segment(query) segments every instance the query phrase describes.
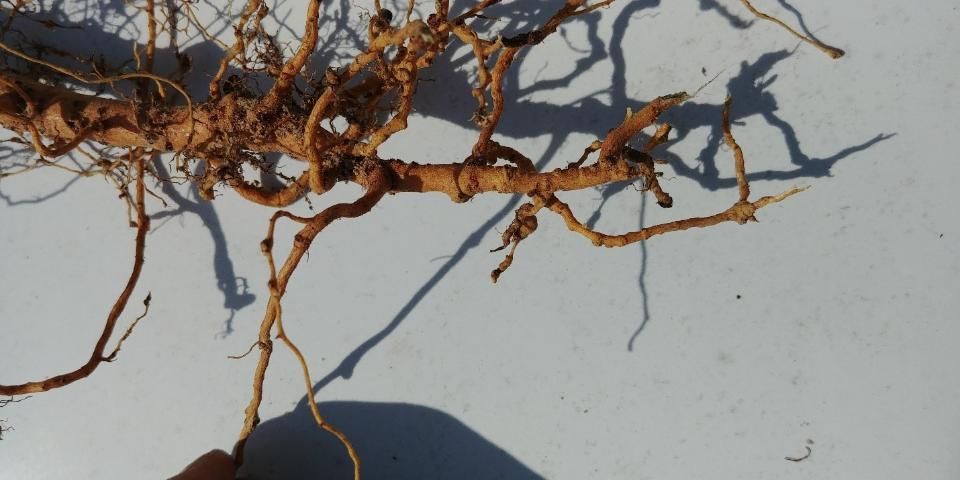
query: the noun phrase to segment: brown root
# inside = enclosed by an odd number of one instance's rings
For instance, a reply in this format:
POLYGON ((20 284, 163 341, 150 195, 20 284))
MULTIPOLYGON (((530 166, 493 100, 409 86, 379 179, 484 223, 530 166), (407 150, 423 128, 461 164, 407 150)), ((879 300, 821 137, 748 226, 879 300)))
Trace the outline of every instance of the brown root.
POLYGON ((796 37, 820 50, 829 56, 834 59, 839 59, 846 53, 841 49, 825 44, 814 38, 801 34, 785 23, 777 18, 764 13, 755 8, 752 4, 750 0, 741 0, 744 6, 754 15, 761 19, 775 23, 796 37))
MULTIPOLYGON (((495 283, 511 265, 519 244, 538 230, 538 214, 545 209, 560 216, 568 228, 601 247, 623 246, 667 233, 728 222, 754 222, 756 211, 804 190, 797 188, 751 201, 743 153, 730 131, 731 98, 725 101, 722 118, 724 140, 733 152, 739 198, 731 207, 710 216, 681 219, 618 235, 601 233, 583 224, 557 194, 636 180, 662 207, 671 207, 674 199, 661 187, 653 150, 667 142, 672 127, 662 123, 640 148, 630 146, 644 130, 655 126, 662 114, 691 98, 683 92, 655 98, 585 147, 581 157, 553 171, 539 171, 527 155, 494 139, 505 112, 504 78, 523 53, 555 34, 564 21, 609 6, 613 1, 566 0, 541 26, 513 36, 484 35, 471 25, 500 0, 480 0, 456 17, 449 18, 449 0, 434 1, 434 12, 424 19, 415 19, 412 0, 399 20, 376 0, 366 33, 367 41, 349 61, 310 73, 307 66, 320 41, 322 1, 310 0, 304 15, 304 35, 287 60, 261 25, 268 12, 262 0, 245 1, 230 46, 220 43, 198 21, 190 1, 181 5, 145 0, 146 42, 133 48, 135 71, 103 72, 94 65, 89 72, 63 66, 14 44, 8 34, 14 19, 24 17, 24 2, 17 2, 0 30, 0 51, 25 67, 0 67, 0 125, 16 134, 9 141, 31 148, 40 158, 35 164, 59 166, 81 175, 103 174, 122 194, 135 230, 133 269, 108 315, 90 358, 77 369, 45 379, 0 387, 2 397, 35 393, 64 386, 88 376, 104 361, 112 362, 150 305, 151 295, 144 300, 145 312, 131 323, 110 354, 104 352, 140 277, 150 222, 145 201, 147 193, 146 176, 164 182, 145 160, 164 153, 173 153, 182 179, 196 183, 203 199, 213 200, 217 189, 230 190, 251 203, 285 209, 310 193, 320 196, 342 181, 361 185, 366 192, 353 202, 332 205, 309 217, 278 210, 270 217, 261 249, 267 260, 270 296, 252 349, 258 347, 251 394, 234 451, 237 466, 243 462, 245 445, 257 426, 275 337, 299 360, 310 408, 317 425, 339 439, 354 465, 354 479, 360 479, 360 456, 346 435, 328 422, 317 408, 306 358, 283 328, 282 303, 288 283, 318 234, 337 220, 364 216, 389 193, 440 193, 459 203, 484 193, 519 194, 528 197, 502 235, 502 245, 492 251, 510 250, 490 276, 495 283), (476 81, 470 92, 476 101, 477 137, 465 161, 422 165, 414 159, 382 158, 378 153, 384 143, 407 128, 423 73, 457 40, 467 46, 475 59, 476 81), (207 86, 208 98, 197 102, 178 81, 190 65, 175 47, 177 22, 172 20, 170 8, 182 8, 188 25, 225 50, 207 86), (265 154, 281 154, 301 163, 298 173, 277 188, 244 179, 244 167, 266 170, 265 154), (171 76, 153 73, 158 54, 157 38, 168 33, 181 69, 171 76), (276 223, 282 220, 299 224, 289 253, 278 267, 273 255, 276 223), (236 66, 245 75, 256 70, 273 80, 269 89, 261 94, 243 88, 243 78, 226 77, 236 66), (111 87, 132 82, 134 94, 79 93, 69 85, 111 87), (57 164, 57 158, 74 152, 91 162, 75 169, 57 164), (126 160, 88 152, 91 145, 126 150, 126 160), (347 121, 342 133, 332 126, 335 118, 347 121), (196 173, 189 167, 192 160, 202 162, 196 173)), ((837 59, 844 52, 801 34, 741 0, 754 15, 777 24, 837 59)), ((29 167, 0 175, 8 176, 33 169, 29 167)))
MULTIPOLYGON (((136 197, 135 201, 137 217, 133 268, 125 285, 107 316, 102 332, 89 359, 77 369, 42 380, 27 382, 15 385, 0 385, 0 396, 10 396, 37 393, 61 387, 82 379, 93 373, 102 362, 113 360, 120 347, 120 343, 129 336, 129 331, 124 335, 111 355, 105 356, 104 351, 120 317, 139 279, 144 262, 144 253, 147 233, 150 227, 150 220, 146 213, 144 198, 145 194, 144 179, 144 153, 131 151, 129 155, 129 162, 135 165, 137 174, 135 182, 136 197)), ((145 305, 150 303, 146 300, 145 305)))

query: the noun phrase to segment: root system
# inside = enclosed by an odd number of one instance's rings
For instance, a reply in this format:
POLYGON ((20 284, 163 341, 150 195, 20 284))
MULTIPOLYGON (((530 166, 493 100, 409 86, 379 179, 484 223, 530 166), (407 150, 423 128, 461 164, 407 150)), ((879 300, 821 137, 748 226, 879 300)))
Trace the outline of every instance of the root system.
MULTIPOLYGON (((233 44, 221 43, 198 22, 194 2, 139 0, 146 37, 133 46, 133 60, 125 66, 109 68, 93 59, 37 47, 39 38, 24 38, 17 25, 43 18, 41 8, 28 0, 4 1, 0 35, 0 124, 15 135, 4 141, 30 147, 37 160, 19 169, 3 168, 5 178, 42 166, 62 166, 56 159, 72 152, 90 162, 71 171, 84 176, 101 175, 112 183, 128 206, 131 226, 135 229, 131 270, 126 283, 106 317, 100 336, 85 364, 48 378, 0 385, 0 397, 34 394, 65 386, 89 376, 105 362, 114 361, 133 324, 107 349, 140 278, 150 223, 147 204, 155 195, 150 186, 169 181, 152 166, 156 156, 172 153, 177 174, 196 184, 203 199, 213 200, 216 192, 230 191, 251 202, 276 208, 260 246, 270 272, 269 297, 255 344, 258 352, 251 393, 234 453, 237 464, 242 463, 245 443, 258 425, 264 381, 277 339, 299 359, 312 414, 318 425, 338 438, 354 463, 354 478, 360 478, 361 460, 348 438, 325 418, 314 403, 307 360, 283 328, 282 302, 290 280, 318 235, 334 221, 361 217, 392 194, 440 192, 459 204, 481 194, 521 194, 528 197, 502 235, 502 249, 509 253, 490 275, 496 282, 515 260, 518 245, 536 233, 539 215, 557 214, 569 229, 597 246, 619 247, 668 233, 731 222, 742 224, 756 220, 757 211, 800 192, 797 188, 751 200, 744 156, 730 129, 731 98, 726 100, 721 121, 726 142, 733 153, 739 195, 729 207, 620 234, 607 234, 588 227, 561 198, 563 193, 634 180, 665 209, 675 201, 661 186, 657 148, 668 140, 671 126, 658 122, 663 113, 691 98, 685 91, 661 96, 633 111, 585 147, 583 156, 563 168, 539 172, 527 155, 494 139, 505 110, 504 77, 522 51, 535 49, 571 18, 598 14, 614 1, 565 0, 540 26, 509 36, 487 34, 474 27, 500 0, 480 0, 451 14, 450 0, 435 0, 430 13, 418 19, 412 0, 406 10, 395 14, 374 0, 367 17, 366 35, 351 58, 325 68, 307 67, 320 48, 334 48, 318 33, 323 1, 308 0, 304 13, 304 33, 297 44, 284 49, 263 24, 269 10, 263 0, 247 0, 234 27, 233 44), (407 129, 416 95, 431 95, 430 83, 420 82, 425 71, 457 43, 468 46, 475 60, 476 78, 471 93, 477 104, 473 116, 478 138, 460 162, 421 165, 412 159, 384 158, 377 154, 383 143, 407 129), (190 29, 219 44, 223 54, 203 99, 192 98, 181 82, 191 60, 176 47, 177 31, 190 29), (354 201, 330 206, 311 216, 299 216, 283 209, 311 194, 319 197, 344 181, 361 185, 365 192, 354 201), (264 154, 282 154, 299 161, 302 170, 279 187, 270 187, 244 177, 244 169, 266 169, 264 154), (180 68, 173 74, 156 74, 158 38, 167 36, 180 68), (276 230, 277 222, 293 222, 299 229, 285 258, 275 258, 276 230), (249 88, 243 77, 257 74, 272 81, 264 92, 249 88), (652 130, 643 146, 631 146, 646 128, 652 130), (341 132, 331 126, 333 119, 346 120, 341 132)), ((843 52, 802 35, 743 0, 746 9, 761 19, 773 21, 836 59, 843 52)))

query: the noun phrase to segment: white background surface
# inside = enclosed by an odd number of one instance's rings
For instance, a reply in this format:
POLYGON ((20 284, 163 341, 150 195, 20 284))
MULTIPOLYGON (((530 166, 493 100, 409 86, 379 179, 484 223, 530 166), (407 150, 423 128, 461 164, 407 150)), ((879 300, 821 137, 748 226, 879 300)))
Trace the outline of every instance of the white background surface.
MULTIPOLYGON (((960 12, 954 1, 927 1, 919 9, 903 2, 795 2, 808 27, 824 40, 848 50, 845 59, 833 61, 766 22, 743 27, 710 7, 711 1, 621 2, 597 15, 577 20, 523 58, 500 137, 538 161, 546 153, 550 168, 563 165, 645 99, 717 80, 667 118, 686 136, 660 152, 684 175, 667 166, 663 185, 677 199, 672 210, 661 210, 630 187, 608 196, 596 227, 616 233, 661 221, 722 210, 735 200, 729 151, 704 152, 720 122, 719 107, 729 88, 735 95, 736 134, 754 173, 754 196, 777 193, 798 184, 811 190, 759 213, 760 223, 683 232, 621 249, 598 249, 566 230, 559 218, 541 213, 539 230, 520 246, 515 263, 496 286, 487 277, 503 257, 490 253, 516 204, 492 194, 459 206, 440 196, 391 196, 362 219, 336 224, 320 235, 285 298, 285 325, 308 357, 324 413, 358 444, 368 478, 851 479, 960 479, 960 383, 956 342, 960 334, 957 128, 960 12), (599 60, 578 71, 577 60, 590 57, 590 35, 603 42, 599 60), (552 89, 526 93, 535 80, 564 79, 552 89), (784 460, 804 453, 809 440, 813 454, 801 463, 784 460), (702 168, 713 161, 719 170, 718 181, 702 168)), ((139 300, 151 290, 154 304, 114 363, 102 365, 89 379, 0 409, 7 432, 0 444, 0 479, 163 478, 211 448, 230 449, 239 430, 256 359, 226 360, 254 342, 265 299, 266 268, 258 250, 270 211, 244 203, 229 191, 208 205, 182 191, 187 211, 160 221, 148 239, 146 268, 124 322, 139 314, 139 300), (234 276, 247 279, 247 297, 232 286, 234 276)), ((133 235, 114 191, 98 179, 79 180, 49 169, 0 182, 0 382, 16 383, 70 370, 85 360, 130 267, 133 235)), ((278 345, 269 370, 261 426, 250 445, 250 475, 257 478, 347 478, 346 458, 305 412, 301 377, 291 355, 278 345)), ((467 80, 438 65, 435 85, 422 84, 417 119, 382 152, 422 163, 460 161, 475 138, 467 80)), ((584 220, 600 208, 603 190, 563 195, 584 220)), ((289 3, 272 10, 294 32, 300 32, 303 7, 289 3)), ((342 185, 330 195, 312 199, 317 208, 357 196, 358 189, 342 185)), ((796 26, 799 21, 776 0, 756 4, 796 26)), ((750 20, 738 1, 717 1, 740 20, 750 20)), ((108 12, 91 20, 125 29, 108 12)), ((277 245, 290 245, 290 229, 284 229, 277 245)), ((503 14, 540 4, 521 2, 503 14)))

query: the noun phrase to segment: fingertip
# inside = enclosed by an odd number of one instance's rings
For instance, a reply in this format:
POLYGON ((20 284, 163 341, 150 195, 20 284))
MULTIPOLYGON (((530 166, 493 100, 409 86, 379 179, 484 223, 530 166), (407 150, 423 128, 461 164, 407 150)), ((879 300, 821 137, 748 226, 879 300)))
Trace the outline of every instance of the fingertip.
POLYGON ((234 464, 233 457, 223 450, 215 449, 201 456, 191 463, 179 474, 168 480, 234 480, 236 471, 234 464))

